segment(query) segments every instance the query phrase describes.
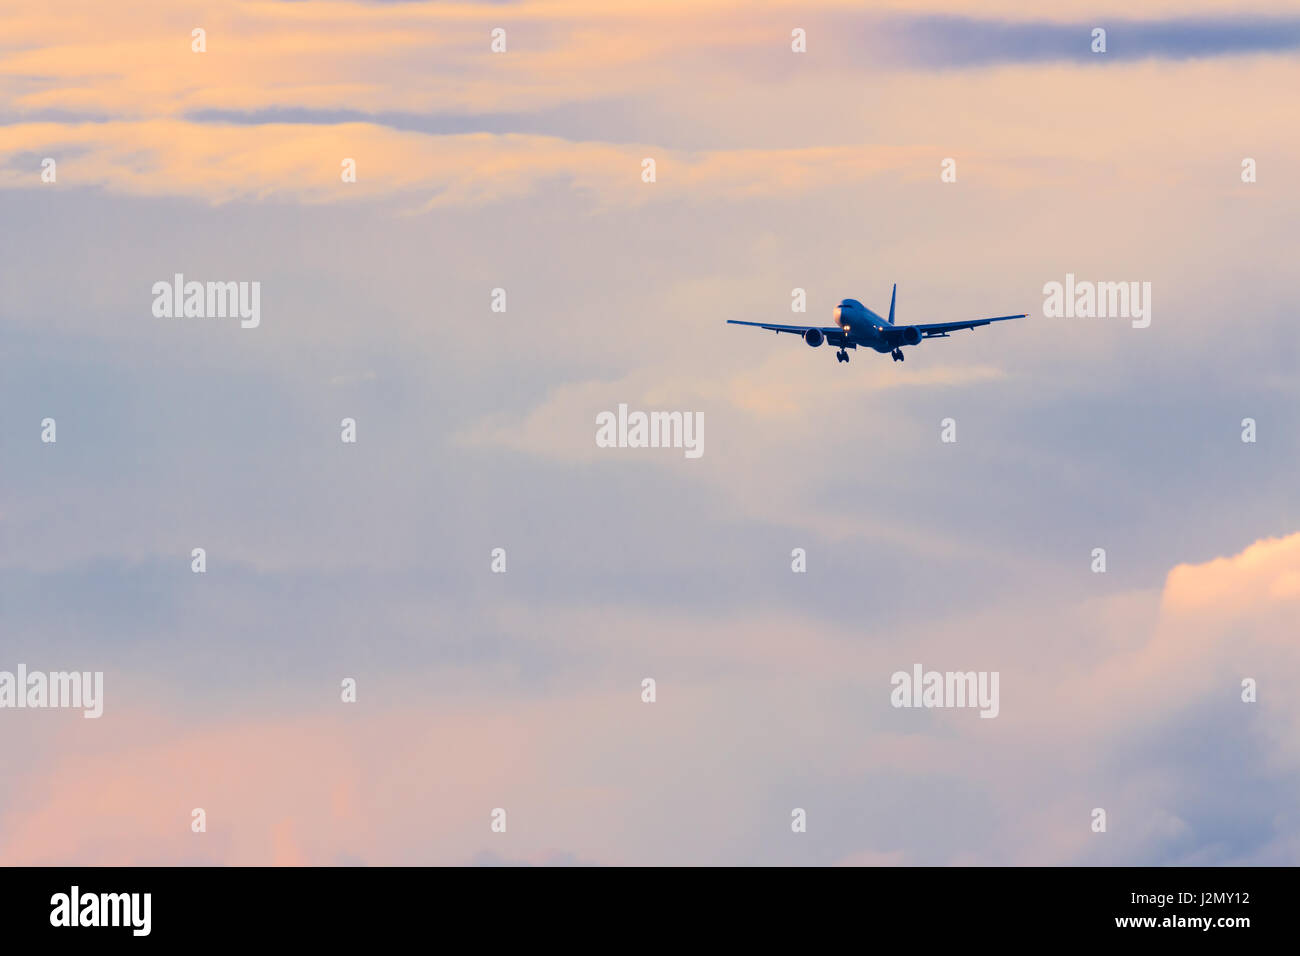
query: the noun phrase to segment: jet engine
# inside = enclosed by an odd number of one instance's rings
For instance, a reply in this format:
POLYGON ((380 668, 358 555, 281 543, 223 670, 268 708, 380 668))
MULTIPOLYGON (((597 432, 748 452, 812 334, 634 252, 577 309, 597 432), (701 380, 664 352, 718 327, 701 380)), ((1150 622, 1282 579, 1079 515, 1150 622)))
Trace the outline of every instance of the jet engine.
POLYGON ((913 326, 909 326, 898 330, 900 338, 902 344, 913 346, 918 345, 921 341, 923 336, 919 328, 913 326))
POLYGON ((821 346, 825 339, 825 334, 816 328, 810 328, 804 333, 803 337, 806 343, 811 347, 815 348, 821 346))

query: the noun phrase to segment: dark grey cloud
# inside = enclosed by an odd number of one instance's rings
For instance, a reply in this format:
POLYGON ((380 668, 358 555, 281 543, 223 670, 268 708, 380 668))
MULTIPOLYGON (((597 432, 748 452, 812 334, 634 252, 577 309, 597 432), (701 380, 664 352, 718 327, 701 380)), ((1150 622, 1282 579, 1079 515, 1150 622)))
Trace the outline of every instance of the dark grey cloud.
MULTIPOLYGON (((400 111, 367 111, 352 109, 319 109, 289 106, 252 110, 205 109, 190 112, 184 117, 192 122, 244 125, 289 124, 333 125, 352 123, 367 123, 407 132, 416 132, 432 135, 456 135, 477 133, 546 135, 569 139, 611 142, 645 142, 664 131, 658 123, 653 130, 640 119, 642 109, 632 100, 602 98, 538 109, 530 112, 439 113, 420 113, 400 111)), ((680 135, 668 134, 669 145, 682 142, 680 135)))
POLYGON ((1300 48, 1300 19, 1233 17, 1172 20, 1129 20, 1100 17, 1095 21, 1069 24, 1050 22, 1013 22, 942 15, 886 20, 881 28, 897 44, 896 55, 907 64, 935 69, 976 67, 1004 63, 1026 63, 1067 61, 1103 63, 1114 60, 1183 59, 1293 51, 1300 48), (1106 29, 1106 54, 1094 54, 1091 49, 1093 29, 1106 29))
POLYGON ((40 110, 0 112, 0 126, 6 126, 27 123, 59 123, 63 124, 102 123, 114 121, 122 118, 107 114, 79 111, 52 109, 38 109, 40 110))
POLYGON ((207 109, 190 112, 184 117, 190 121, 204 123, 222 123, 240 125, 295 124, 318 125, 335 125, 353 123, 367 123, 402 130, 437 135, 453 135, 483 132, 498 134, 511 132, 526 133, 545 132, 546 124, 542 113, 494 113, 474 114, 440 113, 423 114, 397 111, 368 112, 351 109, 320 109, 286 106, 247 111, 220 109, 207 109))

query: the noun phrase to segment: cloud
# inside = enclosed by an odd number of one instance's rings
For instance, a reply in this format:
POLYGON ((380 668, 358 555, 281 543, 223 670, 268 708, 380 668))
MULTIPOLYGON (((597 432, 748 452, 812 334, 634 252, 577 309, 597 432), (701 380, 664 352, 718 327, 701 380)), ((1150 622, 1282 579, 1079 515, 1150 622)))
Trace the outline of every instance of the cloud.
MULTIPOLYGON (((796 193, 834 182, 862 179, 915 162, 915 151, 895 148, 819 148, 679 154, 598 143, 576 143, 540 136, 475 134, 435 137, 362 124, 315 125, 197 126, 177 121, 161 120, 135 123, 19 124, 0 128, 0 152, 26 156, 70 154, 58 168, 60 186, 97 186, 136 196, 192 196, 215 202, 262 199, 316 202, 365 200, 377 196, 421 193, 417 208, 425 210, 466 203, 495 202, 527 193, 557 180, 594 193, 603 202, 629 204, 688 195, 739 198, 796 193), (656 153, 661 183, 641 182, 642 160, 648 151, 656 153), (358 181, 346 184, 341 177, 343 158, 356 160, 358 181)), ((41 187, 39 166, 21 170, 12 159, 0 171, 0 187, 41 187)))
MULTIPOLYGON (((1205 763, 1212 748, 1234 747, 1249 757, 1235 770, 1265 798, 1297 780, 1300 705, 1285 690, 1300 673, 1300 651, 1275 635, 1279 612, 1293 615, 1294 597, 1273 587, 1300 571, 1299 535, 1254 544, 1232 559, 1175 568, 1163 593, 1133 602, 1084 603, 1065 611, 1024 606, 865 643, 847 630, 764 614, 707 622, 671 611, 631 617, 615 608, 557 616, 521 606, 516 620, 539 642, 568 644, 595 671, 575 678, 589 690, 507 700, 461 696, 421 701, 419 674, 360 682, 359 703, 296 707, 298 717, 276 716, 270 698, 242 703, 239 714, 193 721, 120 701, 90 728, 79 720, 40 731, 38 747, 14 767, 0 833, 4 864, 236 863, 240 864, 417 863, 580 863, 837 861, 843 864, 1159 862, 1198 848, 1202 863, 1266 860, 1296 842, 1299 821, 1279 815, 1255 834, 1225 839, 1212 830, 1250 816, 1205 763), (1002 672, 1002 714, 990 722, 966 712, 899 711, 887 707, 889 672, 914 660, 939 668, 993 666, 1002 672), (1240 583, 1254 599, 1232 602, 1209 629, 1181 595, 1192 577, 1212 587, 1240 583), (809 809, 809 844, 782 843, 791 805, 809 809), (657 673, 661 700, 645 706, 628 674, 657 673), (1245 663, 1261 682, 1260 704, 1241 704, 1238 683, 1245 663), (905 833, 946 811, 958 827, 913 840, 905 833), (1100 804, 1113 819, 1106 835, 1091 834, 1088 814, 1100 804), (489 833, 489 811, 507 808, 508 834, 489 833), (189 831, 191 808, 207 810, 208 833, 189 831), (902 821, 897 815, 917 790, 931 794, 902 821), (960 798, 933 789, 947 779, 962 780, 960 798), (1152 748, 1169 734, 1194 746, 1152 748), (781 720, 761 716, 779 699, 781 720), (1058 627, 1035 631, 1037 616, 1058 627), (1063 657, 1049 645, 1075 644, 1063 657)), ((140 699, 140 684, 116 699, 140 699)))
POLYGON ((1286 52, 1300 48, 1300 19, 1227 16, 1219 18, 1151 20, 1094 16, 1079 23, 1003 21, 952 16, 919 16, 885 23, 885 32, 896 40, 891 46, 892 58, 911 67, 924 66, 935 69, 965 69, 1003 63, 1067 61, 1101 63, 1101 59, 1121 61, 1161 58, 1180 59, 1286 52), (1106 29, 1106 49, 1103 54, 1091 51, 1092 30, 1100 27, 1106 29))
POLYGON ((788 37, 795 21, 810 31, 810 48, 799 69, 849 68, 860 75, 907 68, 1088 58, 1087 39, 1096 17, 1105 17, 1113 38, 1109 58, 1185 57, 1287 51, 1297 42, 1297 23, 1284 3, 1256 3, 1254 16, 1244 18, 1229 3, 1147 4, 1150 20, 1134 21, 1124 5, 1054 4, 1026 22, 1022 7, 1002 2, 977 6, 957 0, 891 4, 865 13, 859 4, 839 2, 796 11, 781 5, 737 7, 733 2, 620 4, 529 2, 508 5, 235 2, 214 11, 200 0, 177 0, 162 13, 142 0, 115 4, 111 18, 94 2, 71 0, 53 8, 34 7, 8 19, 0 74, 10 79, 0 97, 0 113, 94 113, 121 119, 173 118, 197 112, 328 111, 404 114, 522 114, 600 99, 634 100, 648 88, 697 90, 701 81, 717 89, 740 71, 752 80, 787 74, 793 64, 788 37), (507 27, 510 53, 490 54, 489 31, 507 27), (207 30, 207 53, 191 52, 191 29, 207 30))
MULTIPOLYGON (((1164 594, 1165 613, 1178 619, 1190 619, 1205 623, 1233 617, 1269 605, 1300 609, 1300 533, 1285 537, 1258 541, 1239 554, 1199 565, 1179 565, 1170 571, 1164 594)), ((1290 643, 1290 637, 1279 632, 1276 638, 1290 643)))

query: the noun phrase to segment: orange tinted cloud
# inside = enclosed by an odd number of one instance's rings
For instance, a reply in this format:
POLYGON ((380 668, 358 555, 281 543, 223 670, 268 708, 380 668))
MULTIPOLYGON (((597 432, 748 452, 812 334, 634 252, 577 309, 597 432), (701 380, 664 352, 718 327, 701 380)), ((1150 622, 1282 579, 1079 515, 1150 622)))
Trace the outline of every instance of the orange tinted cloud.
POLYGON ((127 864, 209 862, 255 865, 325 865, 343 862, 464 862, 487 844, 489 811, 518 792, 518 782, 544 772, 528 742, 537 740, 537 730, 511 718, 508 707, 495 714, 466 709, 449 721, 447 711, 365 711, 361 704, 294 718, 243 718, 159 732, 170 721, 142 711, 121 711, 104 719, 107 732, 97 738, 67 735, 46 767, 7 777, 18 799, 0 825, 0 861, 4 864, 127 864), (191 831, 191 810, 206 811, 207 833, 191 831), (433 859, 420 858, 422 846, 433 859))
POLYGON ((1296 620, 1300 621, 1300 533, 1285 537, 1258 541, 1235 556, 1219 558, 1201 565, 1179 565, 1169 573, 1164 594, 1164 610, 1171 615, 1224 617, 1250 611, 1272 603, 1295 607, 1296 620))
MULTIPOLYGON (((411 193, 414 208, 429 209, 444 205, 494 201, 528 192, 557 177, 594 193, 600 200, 625 204, 684 195, 737 197, 797 192, 823 183, 852 181, 917 162, 915 150, 854 147, 703 152, 696 155, 657 150, 657 182, 642 182, 642 161, 649 148, 571 141, 545 136, 476 133, 435 137, 362 123, 329 125, 273 124, 253 126, 187 123, 176 119, 133 122, 63 124, 33 123, 0 127, 0 153, 32 153, 57 159, 59 186, 95 185, 134 196, 183 195, 213 201, 271 198, 315 202, 339 201, 411 193), (342 181, 343 159, 356 160, 356 183, 342 181)), ((11 165, 0 171, 0 186, 18 188, 42 185, 38 161, 28 171, 11 165)))

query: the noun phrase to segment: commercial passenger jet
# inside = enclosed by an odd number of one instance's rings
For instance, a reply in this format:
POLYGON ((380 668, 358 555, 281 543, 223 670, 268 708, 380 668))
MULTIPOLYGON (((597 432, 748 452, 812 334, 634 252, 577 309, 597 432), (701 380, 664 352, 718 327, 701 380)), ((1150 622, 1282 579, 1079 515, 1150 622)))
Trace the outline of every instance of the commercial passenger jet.
POLYGON ((837 325, 828 327, 784 325, 728 320, 728 324, 753 326, 779 333, 788 332, 801 335, 808 345, 815 348, 825 342, 838 347, 837 361, 849 362, 848 350, 862 346, 882 353, 889 352, 895 361, 904 361, 902 347, 918 345, 924 338, 947 337, 950 332, 974 328, 996 322, 1027 317, 1027 313, 974 320, 898 327, 895 322, 896 283, 891 298, 888 320, 883 318, 853 299, 843 299, 832 312, 837 325))

